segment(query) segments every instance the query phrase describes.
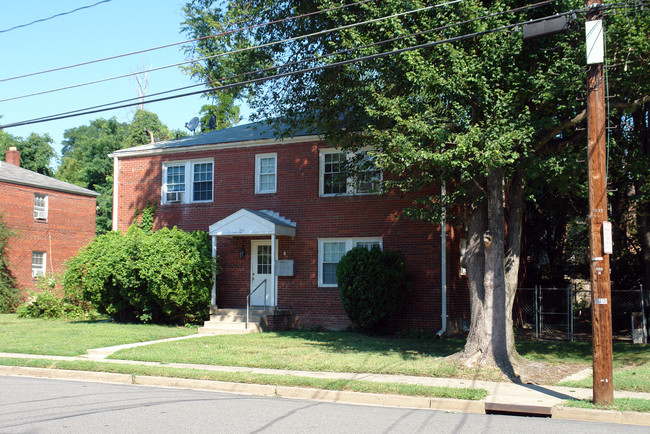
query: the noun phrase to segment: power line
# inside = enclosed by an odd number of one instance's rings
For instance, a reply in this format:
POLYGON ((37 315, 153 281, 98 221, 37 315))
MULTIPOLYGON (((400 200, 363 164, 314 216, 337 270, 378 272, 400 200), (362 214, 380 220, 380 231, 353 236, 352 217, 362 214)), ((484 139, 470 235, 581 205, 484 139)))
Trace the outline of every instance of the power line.
POLYGON ((23 28, 35 24, 53 19, 59 17, 67 15, 82 10, 91 8, 99 5, 105 3, 111 2, 113 0, 102 0, 93 4, 85 6, 80 7, 73 10, 56 14, 52 16, 46 18, 40 19, 24 24, 19 25, 6 29, 0 31, 0 33, 4 33, 21 28, 23 28))
MULTIPOLYGON (((408 38, 420 36, 437 31, 444 30, 473 22, 506 14, 515 13, 528 10, 549 4, 557 0, 546 0, 539 3, 512 9, 507 11, 497 12, 467 20, 433 28, 427 30, 400 36, 386 40, 329 53, 319 56, 274 66, 262 69, 216 79, 208 82, 191 85, 159 92, 147 95, 148 98, 188 89, 195 87, 219 83, 225 80, 236 79, 255 74, 267 72, 285 67, 292 66, 310 61, 317 61, 329 57, 348 53, 408 38)), ((142 97, 139 96, 122 100, 90 107, 70 111, 57 114, 56 116, 65 115, 121 104, 136 100, 142 102, 142 97)), ((45 116, 31 120, 46 120, 51 116, 45 116)), ((208 89, 204 92, 209 92, 212 90, 208 89)))
POLYGON ((189 43, 196 42, 207 39, 217 37, 266 26, 324 13, 361 4, 377 0, 362 0, 356 2, 342 5, 312 12, 280 19, 272 21, 226 31, 206 36, 145 49, 112 56, 60 67, 40 71, 1 79, 0 82, 8 81, 74 68, 130 56, 158 50, 189 43))
MULTIPOLYGON (((426 43, 361 57, 303 69, 227 84, 197 91, 150 100, 145 103, 152 103, 159 102, 216 91, 221 91, 240 86, 245 86, 297 75, 343 66, 354 63, 381 58, 406 52, 432 47, 446 43, 456 42, 510 29, 517 28, 524 24, 544 20, 545 18, 530 20, 502 26, 490 29, 436 41, 426 43)), ((0 128, 6 128, 63 119, 77 116, 93 114, 122 108, 126 108, 141 104, 141 101, 111 107, 92 110, 86 110, 80 113, 59 115, 53 115, 46 118, 34 119, 0 126, 0 128)), ((586 11, 586 8, 557 14, 559 16, 564 16, 586 11)), ((545 5, 555 0, 548 0, 525 8, 529 9, 545 5)), ((486 18, 494 16, 489 14, 486 18)), ((512 13, 510 10, 504 13, 512 13)))
POLYGON ((0 103, 67 90, 133 76, 140 74, 166 69, 183 65, 217 58, 229 55, 238 54, 260 48, 267 48, 276 45, 331 33, 336 31, 348 29, 406 15, 420 12, 461 2, 465 0, 451 0, 444 3, 424 7, 369 20, 320 31, 309 34, 267 43, 231 51, 220 53, 214 55, 163 66, 151 69, 86 82, 32 93, 8 98, 0 99, 0 103))

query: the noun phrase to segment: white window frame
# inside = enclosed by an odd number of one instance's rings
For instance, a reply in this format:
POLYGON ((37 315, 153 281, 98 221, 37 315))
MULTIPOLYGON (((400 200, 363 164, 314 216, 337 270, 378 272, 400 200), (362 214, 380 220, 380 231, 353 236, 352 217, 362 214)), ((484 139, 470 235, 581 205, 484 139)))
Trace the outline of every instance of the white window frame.
POLYGON ((323 269, 324 261, 324 245, 328 243, 345 243, 345 253, 362 243, 378 243, 380 249, 383 250, 383 241, 382 237, 357 237, 353 238, 318 238, 318 287, 338 287, 338 284, 324 283, 323 269))
POLYGON ((214 159, 209 158, 205 159, 188 160, 172 161, 167 161, 162 163, 162 175, 161 198, 161 204, 165 205, 177 203, 185 204, 196 203, 210 203, 214 201, 215 176, 214 175, 215 170, 214 159), (211 165, 211 182, 212 186, 211 197, 209 200, 193 200, 195 183, 194 178, 196 165, 210 163, 211 165), (171 167, 184 167, 184 188, 182 200, 176 202, 167 200, 167 170, 171 167))
POLYGON ((33 212, 35 220, 47 220, 48 216, 48 195, 38 193, 34 193, 34 207, 33 212), (43 206, 37 205, 37 199, 41 199, 42 197, 44 205, 43 206))
POLYGON ((265 154, 259 154, 255 155, 255 194, 267 194, 276 193, 277 191, 278 172, 277 171, 277 153, 269 153, 265 154), (263 189, 261 179, 262 175, 272 175, 274 176, 273 189, 263 189), (268 159, 273 158, 273 173, 262 173, 261 163, 263 159, 268 159))
MULTIPOLYGON (((360 191, 358 187, 358 180, 351 177, 346 178, 346 193, 325 193, 325 182, 324 178, 325 172, 325 156, 332 154, 344 154, 347 160, 350 161, 354 156, 371 150, 373 149, 367 147, 356 152, 345 151, 335 148, 322 149, 319 153, 319 196, 324 197, 359 195, 372 195, 379 194, 381 190, 380 188, 376 191, 360 191)), ((378 168, 379 174, 378 182, 381 184, 383 175, 381 170, 378 168)))
POLYGON ((47 253, 40 251, 32 251, 32 278, 36 278, 40 276, 45 276, 46 272, 46 261, 47 253), (41 255, 42 262, 39 267, 35 267, 35 263, 34 260, 37 255, 41 255))

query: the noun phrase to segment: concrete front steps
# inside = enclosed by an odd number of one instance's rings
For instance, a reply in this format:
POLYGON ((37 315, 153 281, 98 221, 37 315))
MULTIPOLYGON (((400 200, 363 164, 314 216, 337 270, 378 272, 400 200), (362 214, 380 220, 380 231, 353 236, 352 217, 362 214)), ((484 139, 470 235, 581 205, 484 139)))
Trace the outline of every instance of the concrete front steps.
POLYGON ((261 324, 262 317, 271 314, 273 310, 260 308, 251 308, 249 311, 249 317, 248 328, 246 328, 246 308, 242 309, 211 309, 210 314, 210 320, 205 322, 203 327, 199 327, 198 334, 235 334, 258 333, 263 332, 261 324))

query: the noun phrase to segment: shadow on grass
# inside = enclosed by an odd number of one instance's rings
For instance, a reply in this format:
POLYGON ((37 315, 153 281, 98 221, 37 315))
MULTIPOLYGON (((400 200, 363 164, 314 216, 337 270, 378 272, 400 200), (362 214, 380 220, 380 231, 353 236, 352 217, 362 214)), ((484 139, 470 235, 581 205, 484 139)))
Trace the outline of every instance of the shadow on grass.
POLYGON ((461 350, 464 345, 464 339, 447 338, 443 339, 427 338, 407 338, 380 336, 370 336, 355 332, 344 331, 340 332, 322 331, 288 331, 286 332, 276 332, 279 336, 301 340, 307 344, 327 348, 330 352, 341 353, 368 353, 388 355, 398 354, 404 361, 424 357, 445 357, 461 350))

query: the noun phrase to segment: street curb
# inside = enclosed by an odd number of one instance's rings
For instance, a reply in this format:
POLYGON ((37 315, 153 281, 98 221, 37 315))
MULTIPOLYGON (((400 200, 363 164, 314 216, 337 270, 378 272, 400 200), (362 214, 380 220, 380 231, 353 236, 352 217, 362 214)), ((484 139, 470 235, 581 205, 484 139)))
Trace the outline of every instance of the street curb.
MULTIPOLYGON (((101 382, 120 384, 192 389, 261 396, 276 396, 285 398, 318 400, 322 401, 366 405, 413 408, 481 414, 485 414, 486 401, 478 401, 441 398, 418 397, 399 395, 376 394, 350 391, 334 391, 296 387, 224 382, 212 380, 203 380, 85 371, 68 370, 0 365, 0 375, 38 377, 43 378, 101 382)), ((558 419, 650 426, 650 413, 629 412, 556 406, 551 409, 551 418, 558 419)))
POLYGON ((202 380, 149 376, 136 375, 133 384, 160 387, 169 387, 216 391, 240 394, 267 396, 276 396, 276 386, 240 383, 225 382, 210 380, 202 380))
POLYGON ((633 425, 650 426, 650 413, 630 412, 624 412, 612 410, 588 409, 569 407, 555 406, 551 411, 553 419, 562 419, 610 423, 626 424, 633 425))
POLYGON ((112 373, 83 371, 65 370, 46 368, 22 367, 14 366, 0 366, 0 375, 21 376, 41 377, 45 378, 73 380, 90 381, 124 384, 133 384, 133 376, 129 374, 112 373))
POLYGON ((6 366, 0 366, 0 375, 23 376, 84 381, 90 381, 149 386, 181 388, 263 396, 276 396, 285 398, 318 400, 322 401, 395 407, 402 407, 484 414, 485 402, 457 399, 420 397, 400 395, 378 394, 348 391, 335 391, 296 387, 224 382, 212 380, 201 380, 166 377, 107 373, 41 368, 6 366))

